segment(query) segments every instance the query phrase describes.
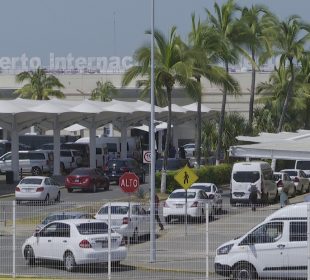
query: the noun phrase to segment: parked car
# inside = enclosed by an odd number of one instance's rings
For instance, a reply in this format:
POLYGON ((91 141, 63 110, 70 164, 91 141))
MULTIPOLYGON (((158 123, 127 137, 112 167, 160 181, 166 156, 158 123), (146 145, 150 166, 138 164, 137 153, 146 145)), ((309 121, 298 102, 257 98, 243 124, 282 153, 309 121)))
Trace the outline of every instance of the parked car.
POLYGON ((195 156, 195 143, 189 143, 184 145, 183 144, 184 151, 185 149, 185 154, 186 158, 192 157, 195 156))
MULTIPOLYGON (((111 202, 111 219, 112 229, 113 229, 127 238, 131 238, 136 242, 140 236, 148 235, 150 232, 150 216, 148 212, 144 208, 141 203, 131 202, 130 204, 127 202, 111 202)), ((109 204, 103 205, 95 216, 96 219, 100 219, 107 223, 108 223, 108 212, 109 204)))
POLYGON ((91 168, 84 167, 80 168, 77 168, 74 170, 66 177, 65 182, 65 188, 66 186, 68 192, 72 192, 75 189, 88 190, 94 192, 96 192, 98 188, 104 188, 104 190, 109 190, 109 178, 105 175, 101 169, 97 168, 91 168))
POLYGON ((195 183, 191 185, 190 189, 199 189, 204 190, 210 200, 213 200, 213 204, 214 208, 217 212, 221 212, 222 208, 222 194, 221 196, 222 191, 218 189, 218 187, 213 183, 195 183))
POLYGON ((130 158, 125 158, 127 159, 113 159, 109 160, 103 168, 104 173, 108 176, 110 181, 114 181, 117 183, 119 182, 119 178, 125 173, 128 172, 132 172, 136 174, 140 179, 140 183, 145 183, 145 171, 141 165, 134 159, 130 158))
POLYGON ((43 176, 27 176, 22 179, 18 184, 15 189, 15 194, 16 202, 19 203, 22 201, 43 201, 48 202, 53 200, 59 202, 61 194, 60 193, 60 187, 58 183, 52 178, 43 176))
POLYGON ((309 192, 309 180, 303 170, 297 169, 285 169, 280 171, 280 172, 284 172, 288 174, 293 181, 297 191, 300 193, 304 193, 309 192))
POLYGON ((186 191, 183 189, 178 189, 173 191, 165 202, 163 208, 163 215, 167 224, 173 219, 180 219, 185 217, 185 211, 186 203, 185 205, 186 193, 187 193, 187 214, 189 219, 194 220, 199 220, 201 221, 205 219, 206 204, 209 212, 209 217, 212 217, 214 214, 214 209, 213 200, 208 198, 204 190, 196 189, 190 189, 186 191))
POLYGON ((288 174, 283 172, 274 172, 273 175, 278 188, 278 193, 280 194, 283 190, 287 190, 288 196, 290 197, 294 197, 296 194, 296 188, 294 182, 293 182, 288 174))
POLYGON ((51 213, 42 220, 40 224, 36 226, 36 231, 40 231, 44 226, 51 222, 62 220, 75 219, 94 219, 94 217, 90 214, 83 212, 68 212, 63 211, 65 212, 55 212, 51 213))
MULTIPOLYGON (((41 230, 26 240, 22 246, 22 253, 27 265, 35 265, 38 259, 62 261, 66 270, 70 272, 74 271, 78 265, 92 264, 97 263, 107 263, 109 254, 108 249, 108 225, 101 221, 82 219, 72 219, 53 222, 48 224, 41 230)), ((127 250, 122 236, 112 230, 111 239, 111 260, 113 264, 118 263, 127 257, 127 250)))
POLYGON ((209 163, 207 161, 206 158, 202 157, 201 156, 200 162, 200 166, 199 166, 196 158, 194 157, 192 157, 188 159, 189 163, 189 166, 193 168, 198 168, 202 166, 204 166, 209 163))
MULTIPOLYGON (((33 175, 42 175, 42 173, 50 173, 52 169, 53 165, 53 153, 49 151, 19 151, 19 169, 22 170, 22 173, 29 173, 33 175)), ((12 154, 13 153, 9 152, 0 157, 0 173, 2 174, 8 171, 12 171, 12 154)))
MULTIPOLYGON (((175 158, 168 158, 167 161, 167 170, 175 170, 182 169, 186 165, 190 166, 189 162, 187 159, 175 158)), ((162 159, 157 159, 155 163, 155 171, 161 171, 162 169, 163 163, 163 159, 161 158, 162 159)))

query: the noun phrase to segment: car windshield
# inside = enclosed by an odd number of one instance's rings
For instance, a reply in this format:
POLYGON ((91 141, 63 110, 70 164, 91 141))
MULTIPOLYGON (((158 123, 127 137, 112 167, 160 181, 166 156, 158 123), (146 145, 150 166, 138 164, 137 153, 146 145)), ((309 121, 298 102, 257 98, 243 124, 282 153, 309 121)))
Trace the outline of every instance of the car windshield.
MULTIPOLYGON (((186 192, 173 192, 175 193, 171 193, 169 197, 171 199, 177 199, 184 198, 185 200, 186 196, 186 192)), ((196 192, 193 192, 187 191, 187 198, 191 199, 196 197, 196 192)))
POLYGON ((42 179, 38 178, 25 178, 21 180, 20 184, 30 184, 41 185, 42 181, 42 179))
POLYGON ((80 234, 83 235, 89 235, 100 234, 104 234, 108 232, 108 225, 105 223, 83 223, 76 226, 80 234))
POLYGON ((44 225, 56 220, 60 220, 73 219, 78 218, 74 215, 69 215, 63 214, 61 215, 54 215, 46 217, 42 222, 43 225, 44 223, 44 225))
POLYGON ((206 192, 211 192, 211 186, 200 185, 196 185, 191 187, 193 189, 200 189, 205 191, 206 192))
MULTIPOLYGON (((129 207, 127 206, 111 206, 111 214, 117 214, 115 215, 119 214, 121 214, 119 215, 124 214, 124 215, 128 213, 128 211, 129 207)), ((100 209, 98 214, 108 214, 108 206, 106 206, 100 209)))
POLYGON ((298 176, 297 171, 294 171, 289 170, 285 171, 289 176, 298 176))
POLYGON ((70 175, 89 175, 90 173, 90 169, 78 168, 74 170, 73 170, 70 175))
POLYGON ((245 183, 254 183, 259 180, 260 176, 259 172, 257 171, 238 171, 233 174, 233 178, 236 182, 245 183))
POLYGON ((280 175, 282 174, 273 174, 274 180, 276 181, 280 180, 282 176, 280 175))

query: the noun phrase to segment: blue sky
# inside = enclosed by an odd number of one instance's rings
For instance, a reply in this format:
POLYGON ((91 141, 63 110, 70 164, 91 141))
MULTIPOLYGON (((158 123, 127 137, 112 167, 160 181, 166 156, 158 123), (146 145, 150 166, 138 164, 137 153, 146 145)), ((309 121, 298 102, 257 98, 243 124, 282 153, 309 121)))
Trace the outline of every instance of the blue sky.
MULTIPOLYGON (((132 55, 134 50, 150 39, 143 32, 150 28, 151 0, 43 0, 2 0, 0 14, 0 33, 1 37, 0 50, 0 57, 9 56, 7 57, 18 56, 26 52, 27 56, 38 56, 44 61, 48 59, 51 52, 58 56, 64 56, 71 52, 73 56, 119 56, 132 55)), ((194 12, 203 19, 205 18, 204 7, 213 10, 214 1, 206 0, 155 0, 155 26, 167 34, 171 25, 176 25, 180 34, 184 39, 190 28, 190 15, 194 12)), ((309 14, 310 6, 310 0, 240 0, 236 2, 242 6, 249 6, 256 3, 264 4, 283 19, 292 14, 298 14, 306 21, 310 22, 309 14)), ((220 5, 225 1, 217 1, 220 5)))

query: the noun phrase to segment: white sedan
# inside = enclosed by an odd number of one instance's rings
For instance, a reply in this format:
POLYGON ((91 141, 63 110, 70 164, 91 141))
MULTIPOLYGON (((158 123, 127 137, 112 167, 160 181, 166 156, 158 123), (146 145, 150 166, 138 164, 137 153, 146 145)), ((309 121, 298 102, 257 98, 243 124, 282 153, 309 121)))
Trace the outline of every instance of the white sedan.
MULTIPOLYGON (((112 229, 113 229, 127 238, 132 238, 134 242, 138 241, 138 238, 142 236, 150 234, 150 216, 148 212, 143 208, 142 204, 134 202, 111 202, 111 225, 112 229)), ((95 216, 95 219, 103 220, 104 222, 108 223, 108 212, 109 204, 103 205, 95 216)))
POLYGON ((53 178, 42 176, 28 176, 23 178, 15 188, 15 194, 16 202, 18 203, 21 201, 43 201, 48 202, 52 200, 60 202, 60 190, 59 185, 53 178))
MULTIPOLYGON (((35 265, 37 260, 48 260, 63 261, 65 269, 69 272, 74 271, 78 265, 101 263, 107 263, 109 254, 108 249, 108 225, 101 221, 82 219, 72 219, 52 222, 47 225, 40 231, 36 233, 25 241, 22 247, 22 253, 27 265, 35 265)), ((127 257, 127 249, 124 241, 121 235, 113 231, 111 232, 111 261, 114 266, 127 257)))
POLYGON ((218 189, 218 187, 213 183, 195 183, 191 185, 190 189, 199 189, 204 190, 210 200, 213 200, 213 204, 215 209, 217 212, 221 212, 222 208, 222 194, 221 196, 222 191, 218 189))
POLYGON ((188 189, 187 192, 183 189, 177 189, 172 192, 167 199, 164 204, 163 211, 163 215, 167 224, 173 219, 179 219, 185 217, 185 207, 187 206, 187 210, 187 214, 190 219, 199 220, 201 221, 205 219, 206 205, 207 205, 209 213, 209 217, 212 217, 214 214, 214 210, 213 201, 206 195, 205 191, 197 189, 188 189), (186 204, 186 192, 187 194, 187 205, 186 204))

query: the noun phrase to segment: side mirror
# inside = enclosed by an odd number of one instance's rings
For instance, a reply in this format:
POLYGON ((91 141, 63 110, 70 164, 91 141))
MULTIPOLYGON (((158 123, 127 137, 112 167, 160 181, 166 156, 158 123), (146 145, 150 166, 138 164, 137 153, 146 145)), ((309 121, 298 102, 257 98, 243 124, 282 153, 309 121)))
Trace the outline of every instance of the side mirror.
POLYGON ((214 199, 215 196, 212 194, 211 194, 207 197, 210 199, 214 199))

